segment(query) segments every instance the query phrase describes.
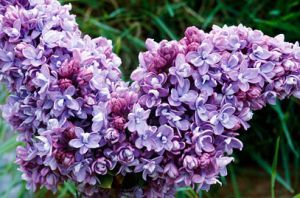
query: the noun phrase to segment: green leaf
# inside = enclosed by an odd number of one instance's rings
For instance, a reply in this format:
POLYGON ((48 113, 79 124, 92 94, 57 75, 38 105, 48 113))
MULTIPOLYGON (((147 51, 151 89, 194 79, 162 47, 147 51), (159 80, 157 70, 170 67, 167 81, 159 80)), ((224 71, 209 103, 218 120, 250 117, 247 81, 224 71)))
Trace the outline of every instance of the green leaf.
POLYGON ((100 187, 102 188, 106 188, 110 189, 112 186, 113 180, 113 176, 111 175, 104 175, 106 176, 102 176, 98 179, 100 179, 100 187))
POLYGON ((277 104, 275 105, 270 106, 276 111, 279 117, 282 128, 282 129, 287 140, 287 142, 290 148, 297 158, 299 157, 299 155, 295 147, 291 137, 290 134, 290 132, 287 125, 284 114, 279 103, 277 101, 277 104))
POLYGON ((120 34, 121 33, 120 30, 117 29, 106 24, 99 21, 95 19, 89 19, 90 22, 103 30, 108 32, 116 34, 120 34))
POLYGON ((166 33, 171 39, 176 40, 177 40, 177 36, 171 31, 165 23, 165 22, 155 15, 149 12, 145 12, 146 14, 152 18, 154 22, 159 28, 160 29, 166 33))
POLYGON ((300 193, 296 195, 292 198, 300 198, 300 193))
POLYGON ((222 5, 220 2, 211 12, 207 18, 206 19, 202 27, 204 29, 208 27, 208 24, 209 26, 212 22, 215 15, 219 12, 222 7, 222 5))
POLYGON ((271 197, 274 198, 275 198, 275 184, 277 172, 278 155, 280 141, 280 137, 278 137, 276 143, 275 152, 272 165, 271 182, 271 197))
POLYGON ((0 154, 2 154, 12 150, 16 148, 20 143, 16 141, 16 136, 12 136, 9 140, 5 141, 5 143, 3 143, 0 147, 0 154))
POLYGON ((174 17, 174 12, 168 1, 167 0, 166 7, 167 11, 168 11, 170 16, 173 17, 174 17))
POLYGON ((291 184, 291 178, 289 164, 290 166, 289 151, 287 150, 287 146, 284 141, 281 141, 280 146, 282 161, 283 169, 285 174, 285 178, 288 184, 291 184))
POLYGON ((64 181, 64 185, 63 187, 60 191, 59 196, 58 194, 58 198, 61 198, 66 197, 67 193, 69 192, 74 198, 76 195, 76 188, 74 184, 74 183, 66 181, 65 183, 64 181))
MULTIPOLYGON (((268 173, 271 175, 272 173, 272 167, 263 159, 262 158, 259 154, 254 152, 250 152, 251 157, 268 173)), ((278 174, 276 174, 276 181, 282 185, 287 190, 292 193, 294 193, 294 189, 278 174)))
POLYGON ((196 192, 190 187, 183 187, 178 189, 177 188, 176 198, 197 198, 198 196, 196 192))
POLYGON ((300 162, 299 158, 295 158, 294 161, 294 167, 295 167, 293 172, 294 172, 295 179, 294 186, 297 186, 295 187, 299 186, 299 178, 300 174, 299 173, 300 165, 299 160, 300 162))
POLYGON ((240 193, 237 180, 236 179, 236 178, 233 166, 231 164, 229 167, 230 175, 231 179, 234 192, 236 198, 240 198, 240 196, 241 198, 240 193))

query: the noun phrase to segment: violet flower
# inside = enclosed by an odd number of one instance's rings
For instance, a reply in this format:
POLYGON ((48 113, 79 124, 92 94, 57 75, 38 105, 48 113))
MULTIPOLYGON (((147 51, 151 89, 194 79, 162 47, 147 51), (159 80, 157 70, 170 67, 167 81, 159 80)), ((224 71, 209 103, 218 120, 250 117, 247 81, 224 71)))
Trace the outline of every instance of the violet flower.
POLYGON ((181 88, 180 84, 176 89, 172 89, 171 91, 171 95, 168 99, 169 103, 173 106, 179 106, 183 103, 188 104, 191 106, 194 104, 198 94, 195 91, 191 90, 190 89, 190 82, 187 80, 183 80, 183 85, 181 88))
POLYGON ((146 110, 146 111, 142 108, 141 107, 139 104, 135 104, 133 108, 133 112, 128 115, 128 121, 129 119, 128 126, 128 130, 132 132, 133 132, 137 131, 139 134, 143 134, 146 128, 147 128, 147 124, 146 120, 147 120, 150 114, 150 110, 146 110))
POLYGON ((156 134, 155 135, 154 143, 155 145, 155 151, 158 152, 166 150, 171 151, 171 150, 173 146, 172 140, 174 136, 174 132, 172 128, 167 125, 163 125, 159 127, 156 134))
POLYGON ((94 116, 92 120, 93 122, 92 127, 92 131, 94 132, 98 132, 105 126, 107 121, 106 120, 107 109, 102 105, 97 105, 99 106, 94 106, 93 109, 93 116, 94 116))
POLYGON ((191 74, 191 67, 185 60, 185 56, 182 54, 178 54, 175 61, 175 67, 171 67, 169 70, 169 73, 175 76, 177 81, 178 81, 179 85, 180 86, 184 86, 183 83, 184 83, 183 79, 189 77, 191 74))
POLYGON ((145 132, 138 137, 135 142, 135 146, 140 149, 144 147, 149 151, 154 150, 156 145, 155 146, 154 137, 157 131, 157 127, 153 126, 149 126, 148 129, 145 129, 145 132))
POLYGON ((210 119, 210 123, 214 125, 215 127, 215 132, 216 134, 220 134, 223 133, 224 129, 224 128, 229 129, 231 129, 235 127, 239 122, 239 120, 234 114, 236 110, 236 109, 229 104, 227 104, 222 107, 219 112, 215 112, 214 114, 216 114, 210 119))
POLYGON ((141 165, 140 163, 137 167, 136 165, 134 172, 143 172, 142 175, 143 178, 146 182, 147 180, 147 176, 148 176, 154 179, 158 178, 159 174, 161 174, 163 171, 162 167, 159 166, 160 162, 164 159, 162 158, 164 157, 160 156, 153 159, 147 160, 149 159, 141 159, 141 165))
POLYGON ((112 167, 112 162, 107 159, 103 157, 99 158, 95 161, 93 162, 92 167, 92 171, 93 171, 98 174, 102 175, 106 175, 108 170, 110 170, 112 167))
POLYGON ((79 148, 80 150, 80 154, 85 154, 89 149, 93 149, 98 148, 100 147, 99 143, 101 139, 101 137, 99 134, 95 133, 86 133, 82 128, 78 127, 75 128, 75 133, 77 138, 71 140, 69 143, 70 146, 75 148, 79 148))
POLYGON ((58 92, 54 93, 54 96, 51 96, 55 98, 54 103, 53 110, 53 114, 56 116, 60 115, 65 109, 65 107, 66 107, 71 110, 78 111, 80 108, 80 106, 76 99, 73 98, 73 97, 76 91, 75 88, 76 87, 70 86, 63 92, 63 95, 61 95, 58 92))
POLYGON ((37 150, 37 155, 41 156, 40 157, 48 155, 49 156, 51 156, 52 152, 52 149, 51 140, 49 140, 49 138, 42 136, 36 136, 36 143, 35 141, 34 146, 37 150))
POLYGON ((45 63, 46 62, 46 58, 47 57, 43 56, 44 50, 42 49, 38 49, 40 48, 38 45, 38 48, 34 48, 33 46, 29 45, 22 50, 23 55, 26 59, 22 62, 22 64, 27 65, 32 65, 36 67, 37 67, 45 63))
POLYGON ((189 52, 186 56, 187 61, 191 63, 196 67, 198 67, 198 70, 201 75, 205 74, 208 72, 209 66, 211 66, 219 62, 220 58, 220 55, 216 53, 212 53, 213 51, 213 46, 211 43, 207 43, 203 42, 196 51, 189 52))

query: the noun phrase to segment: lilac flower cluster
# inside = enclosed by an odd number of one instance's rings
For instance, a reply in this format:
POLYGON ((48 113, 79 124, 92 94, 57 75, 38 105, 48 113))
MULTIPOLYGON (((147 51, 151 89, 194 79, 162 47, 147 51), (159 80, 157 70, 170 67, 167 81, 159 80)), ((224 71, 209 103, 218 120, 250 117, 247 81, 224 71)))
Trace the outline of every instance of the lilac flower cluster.
POLYGON ((253 111, 263 108, 267 103, 272 104, 276 103, 276 98, 283 99, 290 96, 300 97, 300 48, 298 43, 292 44, 284 41, 283 35, 279 35, 273 38, 265 35, 260 31, 251 29, 240 25, 220 28, 214 25, 211 32, 205 33, 195 27, 190 27, 186 29, 184 38, 179 41, 168 41, 164 40, 158 43, 149 38, 146 42, 147 51, 139 54, 140 65, 132 74, 131 78, 135 82, 131 85, 139 94, 139 100, 129 115, 128 130, 136 135, 135 148, 140 151, 143 167, 137 165, 133 172, 142 173, 144 179, 154 187, 150 190, 157 195, 168 190, 172 191, 176 187, 189 186, 207 191, 212 184, 219 183, 218 177, 227 175, 226 166, 233 161, 232 153, 234 149, 242 150, 243 144, 237 137, 239 130, 249 128, 248 122, 252 117, 253 111))
POLYGON ((187 186, 208 190, 211 184, 220 183, 217 177, 227 175, 226 166, 233 161, 232 153, 234 149, 242 149, 243 145, 237 137, 241 128, 247 129, 254 110, 260 109, 268 103, 274 104, 276 97, 281 99, 293 95, 300 98, 300 45, 284 42, 283 36, 270 37, 257 30, 253 30, 242 25, 222 28, 214 26, 210 33, 206 33, 194 27, 187 28, 184 38, 179 41, 164 41, 157 43, 150 39, 146 41, 147 51, 139 55, 140 66, 131 74, 133 82, 131 86, 122 81, 119 66, 122 62, 112 51, 112 42, 102 37, 94 39, 82 35, 73 15, 69 13, 71 6, 61 6, 56 0, 1 0, 0 6, 0 81, 6 84, 11 94, 5 105, 1 107, 2 115, 19 133, 19 140, 25 144, 17 148, 17 161, 29 188, 45 187, 54 191, 60 183, 69 180, 75 183, 79 191, 88 196, 94 193, 104 197, 108 195, 107 190, 100 187, 123 188, 125 196, 174 197, 176 187, 187 186))
POLYGON ((125 139, 125 134, 121 133, 125 127, 126 111, 130 104, 125 103, 136 95, 129 92, 128 87, 121 79, 121 74, 118 68, 122 61, 112 51, 112 42, 102 37, 93 39, 88 36, 82 36, 74 17, 69 12, 71 5, 62 6, 57 0, 1 0, 0 7, 0 80, 6 84, 11 94, 5 105, 1 107, 3 116, 19 133, 19 140, 25 144, 17 148, 17 161, 23 174, 23 179, 27 181, 27 187, 33 189, 43 186, 52 190, 56 190, 58 184, 65 181, 70 180, 81 186, 91 185, 95 186, 99 175, 104 175, 115 167, 117 161, 111 158, 112 145, 125 139))

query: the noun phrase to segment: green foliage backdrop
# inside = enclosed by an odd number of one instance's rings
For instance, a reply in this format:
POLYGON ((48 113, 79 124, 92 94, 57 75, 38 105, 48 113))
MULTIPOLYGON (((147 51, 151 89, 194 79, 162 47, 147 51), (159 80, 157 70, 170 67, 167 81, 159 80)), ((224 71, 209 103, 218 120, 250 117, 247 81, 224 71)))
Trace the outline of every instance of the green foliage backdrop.
MULTIPOLYGON (((300 1, 294 0, 250 0, 246 1, 212 0, 197 1, 179 0, 167 1, 151 0, 59 0, 63 3, 73 3, 73 13, 77 15, 77 20, 82 31, 94 37, 101 35, 111 39, 114 45, 114 50, 122 59, 123 79, 129 80, 130 73, 138 64, 138 52, 145 50, 144 44, 145 38, 153 38, 158 41, 165 39, 171 40, 181 38, 186 27, 194 25, 206 31, 210 30, 212 25, 237 25, 241 23, 250 27, 260 29, 265 33, 272 36, 283 33, 287 41, 294 42, 300 39, 300 1)), ((229 176, 221 179, 224 187, 214 186, 209 193, 204 192, 196 193, 187 188, 178 190, 177 197, 275 197, 300 197, 300 177, 300 162, 299 158, 300 150, 300 102, 294 99, 281 102, 256 113, 251 123, 251 129, 246 132, 241 131, 241 137, 245 146, 243 152, 235 152, 236 161, 229 168, 229 176)), ((0 120, 0 197, 42 197, 46 196, 53 197, 50 193, 43 189, 33 194, 25 190, 25 184, 21 180, 21 175, 14 164, 15 157, 14 150, 18 144, 15 140, 16 136, 2 120, 0 120)), ((54 196, 59 197, 76 197, 76 190, 72 184, 65 183, 54 196)), ((3 86, 1 86, 0 101, 3 103, 7 94, 3 86)))

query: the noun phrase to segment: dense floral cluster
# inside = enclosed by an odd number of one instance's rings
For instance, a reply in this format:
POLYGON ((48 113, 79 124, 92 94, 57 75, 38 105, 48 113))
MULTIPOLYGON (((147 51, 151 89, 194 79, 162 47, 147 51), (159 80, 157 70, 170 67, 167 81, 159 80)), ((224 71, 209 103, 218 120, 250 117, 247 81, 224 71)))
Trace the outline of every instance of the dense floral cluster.
POLYGON ((226 175, 226 165, 233 161, 233 157, 230 157, 234 149, 242 149, 243 145, 241 141, 237 139, 238 131, 242 128, 246 130, 249 126, 248 121, 252 118, 253 110, 262 109, 267 103, 274 104, 277 98, 282 99, 291 95, 300 98, 300 45, 284 42, 283 34, 274 38, 264 35, 261 31, 255 30, 240 25, 220 28, 215 25, 210 33, 205 33, 195 27, 190 27, 186 29, 184 38, 179 41, 162 41, 158 44, 151 39, 146 40, 147 51, 139 55, 140 66, 132 73, 133 86, 139 92, 139 100, 128 117, 128 130, 137 136, 135 143, 136 150, 143 151, 140 157, 143 167, 137 166, 134 171, 143 173, 143 178, 154 185, 158 180, 162 185, 157 185, 156 192, 164 192, 164 190, 187 185, 201 189, 208 190, 211 184, 219 183, 218 177, 226 175))
POLYGON ((20 133, 19 140, 23 142, 25 146, 17 147, 17 161, 29 188, 34 190, 41 185, 49 189, 56 190, 57 184, 69 179, 82 186, 83 191, 86 185, 96 185, 98 175, 105 175, 108 169, 113 169, 117 162, 111 159, 109 147, 113 150, 112 146, 102 147, 106 145, 112 145, 126 136, 120 133, 125 126, 125 121, 132 99, 136 94, 130 92, 126 84, 121 81, 119 67, 121 60, 112 51, 112 42, 102 37, 93 39, 88 36, 82 36, 75 21, 75 17, 69 13, 71 6, 62 6, 57 0, 1 0, 0 5, 0 78, 7 86, 11 94, 6 103, 2 108, 3 117, 20 133), (120 101, 127 105, 121 106, 120 101))
POLYGON ((0 80, 6 84, 11 94, 5 105, 1 107, 2 115, 19 133, 19 139, 25 145, 17 148, 17 161, 29 188, 33 189, 42 186, 55 191, 59 183, 70 180, 77 184, 78 190, 88 195, 108 196, 109 191, 99 187, 108 187, 120 193, 119 188, 126 189, 123 193, 131 192, 127 196, 173 197, 176 187, 187 186, 208 190, 211 184, 219 183, 218 177, 226 175, 226 166, 233 161, 232 153, 234 149, 242 149, 243 145, 237 138, 239 129, 249 127, 248 121, 252 118, 252 111, 260 109, 268 103, 274 104, 276 97, 281 99, 293 95, 300 98, 300 47, 296 44, 286 43, 281 35, 274 38, 262 34, 262 32, 241 26, 223 27, 214 27, 210 33, 206 33, 194 27, 187 28, 184 38, 179 41, 164 41, 157 43, 150 39, 145 42, 149 51, 139 54, 140 65, 132 74, 133 83, 130 87, 120 79, 121 74, 118 68, 121 63, 120 59, 112 52, 112 45, 110 41, 102 37, 94 39, 82 35, 73 15, 69 14, 70 6, 62 6, 55 0, 1 0, 0 7, 0 80))

